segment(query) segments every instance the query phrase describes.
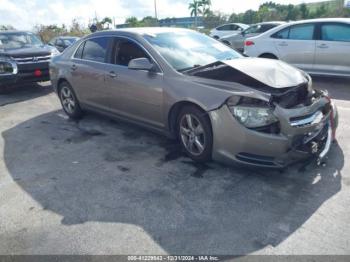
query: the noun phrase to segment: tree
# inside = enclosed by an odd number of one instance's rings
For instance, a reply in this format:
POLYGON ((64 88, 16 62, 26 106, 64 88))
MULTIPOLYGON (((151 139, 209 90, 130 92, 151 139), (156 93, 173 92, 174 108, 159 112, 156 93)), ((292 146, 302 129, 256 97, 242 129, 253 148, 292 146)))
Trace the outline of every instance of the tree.
POLYGON ((102 29, 108 29, 109 29, 109 28, 112 23, 112 19, 109 17, 105 17, 102 21, 98 22, 101 24, 102 29), (106 27, 107 24, 107 28, 106 27))
POLYGON ((202 15, 203 16, 205 16, 209 14, 210 12, 211 0, 199 0, 198 3, 199 7, 198 5, 198 13, 202 15))
POLYGON ((141 21, 142 26, 149 27, 153 27, 158 26, 159 22, 158 24, 158 19, 155 18, 151 16, 146 16, 148 17, 144 17, 141 21))
POLYGON ((199 12, 200 5, 200 1, 194 0, 193 1, 193 2, 189 4, 189 8, 191 12, 191 17, 195 16, 195 25, 197 28, 197 19, 199 12))
POLYGON ((304 3, 302 3, 299 7, 300 11, 300 15, 302 19, 306 19, 309 15, 309 11, 307 5, 304 3))
POLYGON ((0 31, 16 30, 15 29, 12 25, 0 25, 0 31))
POLYGON ((128 23, 128 27, 139 27, 140 25, 140 23, 137 18, 132 16, 132 17, 127 18, 125 22, 127 25, 128 23))

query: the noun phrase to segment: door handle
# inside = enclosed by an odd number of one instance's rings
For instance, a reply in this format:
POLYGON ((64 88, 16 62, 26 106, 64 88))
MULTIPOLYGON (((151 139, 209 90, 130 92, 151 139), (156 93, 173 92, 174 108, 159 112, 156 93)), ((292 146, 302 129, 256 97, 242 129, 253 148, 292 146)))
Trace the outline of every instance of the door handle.
POLYGON ((324 49, 330 47, 326 44, 322 44, 317 46, 319 48, 320 48, 324 49))
POLYGON ((117 74, 113 71, 112 71, 110 72, 109 72, 108 76, 111 78, 117 78, 117 74))
POLYGON ((74 71, 78 68, 77 67, 74 63, 71 67, 71 70, 74 71))
POLYGON ((278 45, 281 46, 287 46, 289 45, 285 42, 282 42, 278 45))

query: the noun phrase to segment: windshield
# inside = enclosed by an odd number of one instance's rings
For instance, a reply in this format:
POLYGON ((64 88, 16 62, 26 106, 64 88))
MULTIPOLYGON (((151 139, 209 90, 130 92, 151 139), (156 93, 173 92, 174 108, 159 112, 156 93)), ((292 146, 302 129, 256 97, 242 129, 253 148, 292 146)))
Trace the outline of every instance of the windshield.
POLYGON ((144 35, 145 39, 152 44, 152 45, 164 58, 174 68, 179 71, 183 71, 195 67, 207 65, 222 60, 229 60, 242 57, 240 54, 223 44, 207 36, 196 32, 188 31, 181 31, 183 32, 160 33, 153 35, 144 35))
POLYGON ((250 27, 243 32, 246 34, 250 34, 259 33, 261 28, 261 25, 255 25, 250 27))
POLYGON ((0 33, 0 49, 17 49, 25 47, 39 46, 43 44, 39 38, 33 34, 31 33, 15 32, 17 33, 0 33))
POLYGON ((65 38, 67 39, 63 39, 64 43, 66 46, 69 46, 78 40, 75 38, 65 38))

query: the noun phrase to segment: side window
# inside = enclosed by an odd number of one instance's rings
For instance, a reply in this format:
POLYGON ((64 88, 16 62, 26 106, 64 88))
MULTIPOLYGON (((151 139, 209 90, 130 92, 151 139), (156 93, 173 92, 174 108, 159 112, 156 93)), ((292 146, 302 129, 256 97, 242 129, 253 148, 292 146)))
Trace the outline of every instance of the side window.
POLYGON ((290 28, 289 37, 289 39, 296 40, 312 40, 313 38, 314 32, 314 28, 315 28, 314 24, 302 24, 304 25, 299 25, 293 26, 290 28))
POLYGON ((236 31, 240 29, 240 27, 236 25, 230 25, 230 30, 232 31, 236 31))
POLYGON ((328 41, 337 41, 350 42, 350 25, 340 24, 324 24, 323 26, 322 24, 321 35, 321 40, 328 41))
POLYGON ((289 32, 290 28, 289 27, 284 29, 283 29, 279 31, 272 35, 273 38, 282 39, 288 39, 289 35, 289 32))
POLYGON ((216 29, 219 31, 225 31, 230 30, 230 25, 224 25, 219 27, 216 29))
POLYGON ((82 58, 83 59, 91 61, 101 62, 105 62, 106 58, 107 50, 108 46, 109 38, 105 37, 100 37, 98 38, 90 39, 85 42, 85 46, 83 51, 82 58))
POLYGON ((76 58, 81 59, 82 57, 84 47, 85 43, 84 41, 83 43, 81 43, 74 56, 74 58, 76 58))
POLYGON ((265 25, 264 25, 260 28, 259 33, 262 33, 267 31, 275 27, 275 25, 273 24, 267 24, 265 25))
POLYGON ((144 57, 149 59, 149 57, 140 46, 133 42, 128 40, 120 40, 117 46, 115 63, 119 65, 126 66, 128 66, 129 62, 133 59, 140 58, 144 58, 144 57))

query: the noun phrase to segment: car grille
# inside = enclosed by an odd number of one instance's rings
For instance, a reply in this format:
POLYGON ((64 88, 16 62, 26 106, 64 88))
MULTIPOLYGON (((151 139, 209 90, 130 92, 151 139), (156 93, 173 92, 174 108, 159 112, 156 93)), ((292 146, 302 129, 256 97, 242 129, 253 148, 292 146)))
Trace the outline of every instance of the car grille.
POLYGON ((16 61, 17 64, 25 64, 34 63, 43 62, 47 62, 51 59, 51 55, 45 55, 43 56, 37 56, 19 57, 12 57, 13 60, 16 61))

